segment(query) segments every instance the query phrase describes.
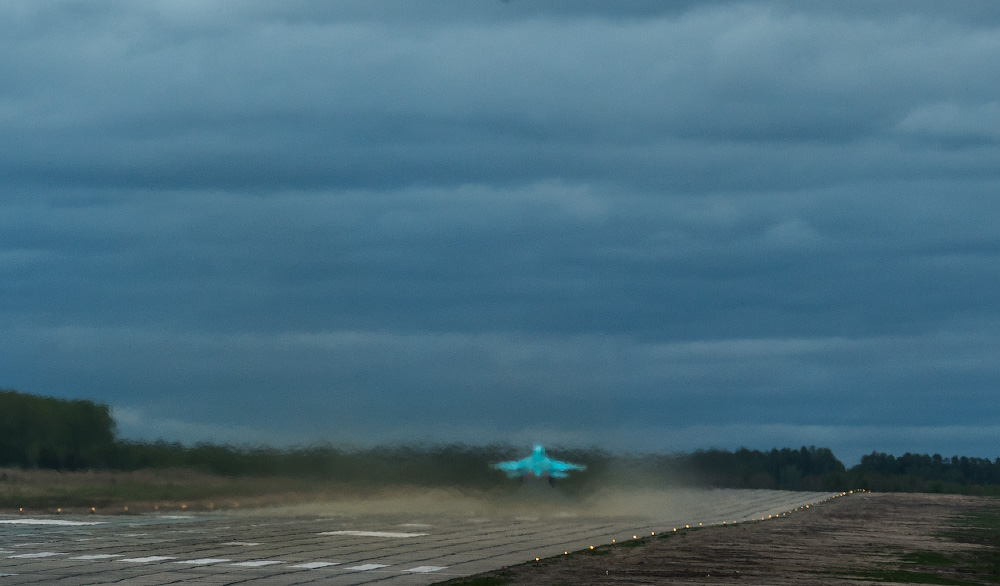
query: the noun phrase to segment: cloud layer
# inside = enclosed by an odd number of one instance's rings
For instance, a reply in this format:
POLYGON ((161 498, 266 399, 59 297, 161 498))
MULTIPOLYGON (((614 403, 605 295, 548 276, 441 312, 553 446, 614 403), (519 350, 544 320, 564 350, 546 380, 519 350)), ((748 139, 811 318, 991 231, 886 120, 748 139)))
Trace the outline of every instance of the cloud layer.
POLYGON ((663 449, 824 443, 848 460, 870 450, 938 450, 918 437, 941 437, 941 449, 994 457, 988 432, 996 418, 998 249, 1000 132, 1000 11, 991 3, 838 3, 836 7, 797 2, 600 3, 599 2, 288 3, 20 2, 0 7, 0 34, 9 41, 0 58, 0 178, 0 315, 8 335, 0 339, 0 384, 26 391, 107 401, 125 415, 122 432, 193 441, 210 437, 251 442, 541 439, 663 449))

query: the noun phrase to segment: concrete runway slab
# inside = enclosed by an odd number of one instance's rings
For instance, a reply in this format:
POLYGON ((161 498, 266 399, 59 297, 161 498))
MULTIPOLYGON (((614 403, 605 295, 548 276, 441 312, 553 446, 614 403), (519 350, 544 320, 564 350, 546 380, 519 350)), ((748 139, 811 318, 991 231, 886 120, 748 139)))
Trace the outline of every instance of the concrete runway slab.
POLYGON ((498 503, 486 498, 446 493, 425 494, 254 511, 205 514, 86 517, 0 516, 0 586, 27 584, 78 586, 116 583, 143 586, 178 584, 228 585, 243 584, 295 585, 300 584, 356 585, 370 583, 419 586, 546 557, 689 525, 729 523, 778 515, 828 499, 833 494, 754 490, 678 490, 605 493, 583 500, 527 494, 498 503))

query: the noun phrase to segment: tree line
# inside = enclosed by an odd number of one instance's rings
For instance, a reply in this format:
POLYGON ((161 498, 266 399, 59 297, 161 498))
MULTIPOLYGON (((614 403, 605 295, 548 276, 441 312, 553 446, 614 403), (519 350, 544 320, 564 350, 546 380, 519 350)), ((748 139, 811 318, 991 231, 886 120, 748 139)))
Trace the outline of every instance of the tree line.
POLYGON ((108 406, 85 400, 65 400, 31 395, 0 389, 0 466, 14 466, 61 469, 75 469, 107 466, 113 457, 115 442, 115 424, 108 406))
MULTIPOLYGON (((193 446, 164 442, 141 442, 118 439, 109 406, 85 400, 63 400, 0 389, 0 467, 42 468, 63 470, 104 469, 129 471, 146 468, 188 468, 226 476, 277 476, 310 478, 349 483, 490 487, 509 482, 490 466, 494 462, 522 457, 524 450, 508 445, 432 445, 384 446, 361 449, 328 445, 281 449, 262 447, 239 447, 201 443, 193 446)), ((1000 459, 910 454, 898 456, 875 452, 862 458, 859 464, 847 470, 828 448, 806 447, 764 451, 741 448, 735 451, 713 449, 684 454, 620 455, 597 449, 554 450, 555 457, 588 465, 587 474, 574 474, 560 484, 569 491, 609 485, 671 485, 828 491, 867 489, 882 491, 938 492, 1000 495, 1000 459)))

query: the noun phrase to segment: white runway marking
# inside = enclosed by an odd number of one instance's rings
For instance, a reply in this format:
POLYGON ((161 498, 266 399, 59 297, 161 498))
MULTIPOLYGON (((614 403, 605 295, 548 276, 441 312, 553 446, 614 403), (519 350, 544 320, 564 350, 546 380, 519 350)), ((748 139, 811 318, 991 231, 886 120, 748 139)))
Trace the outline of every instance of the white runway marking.
POLYGON ((311 563, 306 563, 289 566, 293 568, 314 569, 324 567, 339 565, 339 562, 309 562, 311 563))
POLYGON ((25 525, 45 525, 68 526, 95 525, 99 525, 105 523, 100 521, 90 522, 50 519, 40 519, 26 518, 24 519, 0 519, 0 524, 25 525))
POLYGON ((188 560, 176 561, 172 563, 178 564, 199 565, 206 565, 231 561, 230 559, 214 558, 200 558, 202 559, 188 560))
POLYGON ((262 543, 254 542, 239 542, 235 541, 233 542, 229 542, 221 544, 223 545, 246 546, 256 546, 261 544, 262 543))
POLYGON ((146 556, 148 557, 129 558, 125 558, 117 561, 121 562, 138 563, 146 563, 153 562, 176 559, 175 557, 169 556, 146 556))
POLYGON ((50 556, 64 555, 63 553, 55 552, 36 552, 38 553, 21 554, 9 556, 10 559, 18 558, 20 559, 37 558, 52 557, 50 556))
POLYGON ((16 576, 19 574, 11 573, 0 573, 0 577, 7 577, 12 576, 16 576))
POLYGON ((403 571, 405 572, 414 573, 428 573, 437 571, 448 568, 446 566, 420 566, 409 569, 403 571))
POLYGON ((322 532, 318 535, 340 535, 366 537, 404 538, 407 538, 430 535, 426 533, 385 532, 383 531, 367 531, 345 530, 322 532))
POLYGON ((110 559, 118 557, 123 557, 123 554, 91 554, 89 555, 82 555, 69 558, 75 560, 91 560, 110 559))
POLYGON ((385 564, 364 564, 359 566, 347 567, 348 570, 362 571, 366 571, 385 567, 389 566, 385 564))
POLYGON ((229 564, 232 566, 241 567, 261 567, 276 564, 286 563, 284 561, 276 560, 259 560, 257 561, 252 561, 229 564))

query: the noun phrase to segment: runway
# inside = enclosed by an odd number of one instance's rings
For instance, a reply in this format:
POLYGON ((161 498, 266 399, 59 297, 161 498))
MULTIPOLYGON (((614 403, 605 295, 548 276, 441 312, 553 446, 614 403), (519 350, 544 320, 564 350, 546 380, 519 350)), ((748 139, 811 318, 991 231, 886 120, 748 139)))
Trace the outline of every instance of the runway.
POLYGON ((0 516, 0 586, 35 584, 74 586, 105 584, 146 585, 186 584, 227 585, 367 584, 424 585, 573 551, 684 527, 765 519, 770 515, 794 514, 795 509, 831 498, 834 494, 777 491, 705 490, 682 490, 605 494, 583 501, 545 497, 494 503, 486 499, 440 493, 241 512, 120 516, 0 516))

